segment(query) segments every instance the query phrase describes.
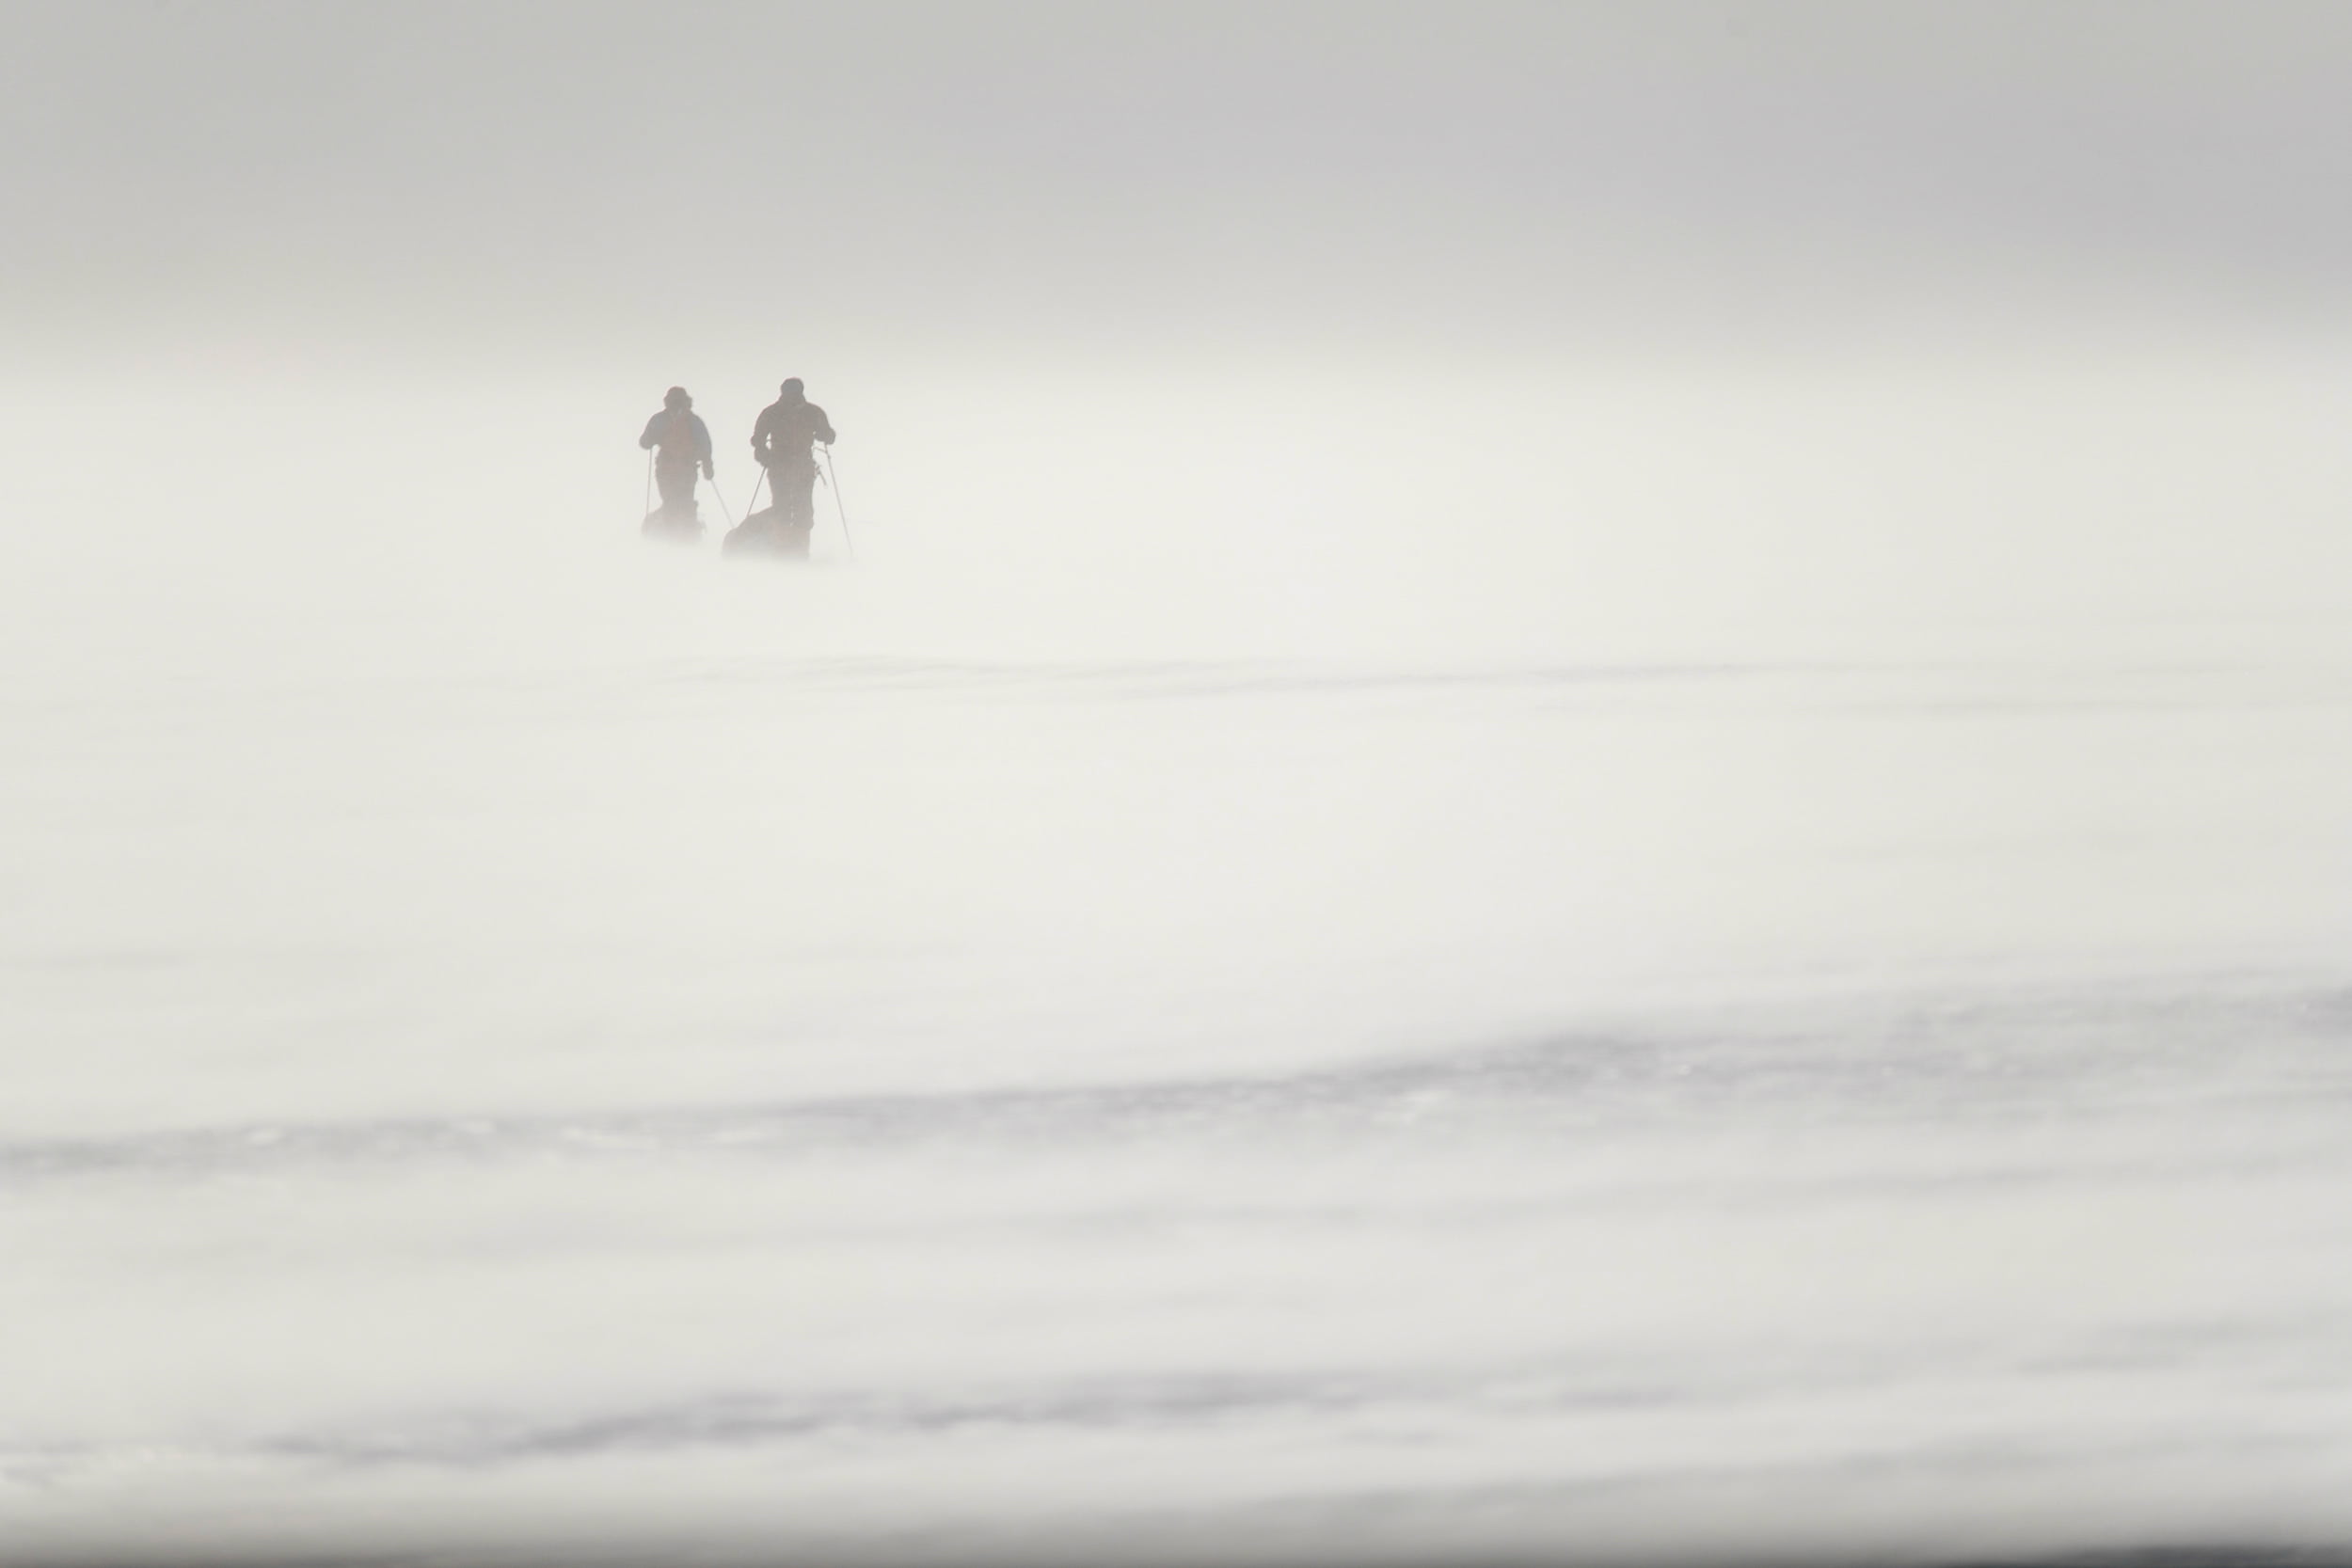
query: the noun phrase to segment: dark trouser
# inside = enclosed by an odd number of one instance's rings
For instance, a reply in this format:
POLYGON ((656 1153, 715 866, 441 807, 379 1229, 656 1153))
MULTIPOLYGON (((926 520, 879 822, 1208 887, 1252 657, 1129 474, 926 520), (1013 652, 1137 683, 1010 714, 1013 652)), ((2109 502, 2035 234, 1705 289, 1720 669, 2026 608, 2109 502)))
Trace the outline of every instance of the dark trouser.
POLYGON ((675 520, 684 521, 695 517, 695 487, 698 465, 691 461, 680 464, 657 460, 655 474, 661 503, 660 511, 675 520))
POLYGON ((812 461, 795 463, 787 459, 774 464, 768 470, 773 504, 779 521, 784 525, 804 531, 812 528, 814 519, 813 491, 817 471, 812 461))

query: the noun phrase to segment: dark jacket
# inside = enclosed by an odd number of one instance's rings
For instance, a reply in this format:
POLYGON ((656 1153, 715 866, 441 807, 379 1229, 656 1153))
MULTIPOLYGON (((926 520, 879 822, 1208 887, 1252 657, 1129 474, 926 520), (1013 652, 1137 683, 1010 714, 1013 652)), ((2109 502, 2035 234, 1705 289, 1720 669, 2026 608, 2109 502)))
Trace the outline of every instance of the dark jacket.
POLYGON ((821 407, 806 401, 780 401, 762 411, 755 424, 751 445, 756 461, 767 467, 810 463, 811 443, 832 443, 836 436, 821 407))
POLYGON ((703 420, 690 411, 678 412, 665 408, 652 417, 640 439, 641 449, 659 449, 659 462, 671 466, 710 463, 712 456, 711 437, 703 420))

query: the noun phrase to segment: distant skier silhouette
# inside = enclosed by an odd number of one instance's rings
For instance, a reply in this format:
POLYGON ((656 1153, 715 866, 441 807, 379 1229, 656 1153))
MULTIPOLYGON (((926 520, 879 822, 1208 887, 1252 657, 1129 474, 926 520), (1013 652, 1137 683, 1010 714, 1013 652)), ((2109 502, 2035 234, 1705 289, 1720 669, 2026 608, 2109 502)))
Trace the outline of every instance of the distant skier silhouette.
POLYGON ((695 481, 697 468, 704 479, 715 479, 710 434, 702 419, 691 412, 692 398, 681 388, 673 387, 665 395, 663 410, 651 417, 640 439, 640 448, 656 451, 654 467, 661 505, 644 523, 648 532, 660 528, 680 532, 698 532, 701 527, 695 503, 695 481))
POLYGON ((805 554, 814 521, 813 490, 818 473, 813 445, 829 445, 837 437, 823 409, 805 399, 803 381, 796 377, 781 383, 781 398, 759 415, 751 439, 754 458, 765 467, 773 499, 768 531, 771 543, 794 554, 805 554))

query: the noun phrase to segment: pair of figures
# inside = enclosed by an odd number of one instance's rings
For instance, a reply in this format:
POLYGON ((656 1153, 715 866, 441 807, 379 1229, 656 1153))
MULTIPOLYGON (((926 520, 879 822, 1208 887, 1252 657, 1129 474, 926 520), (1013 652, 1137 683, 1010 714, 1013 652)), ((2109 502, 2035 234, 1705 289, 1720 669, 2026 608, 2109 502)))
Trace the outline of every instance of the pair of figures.
MULTIPOLYGON (((796 377, 782 382, 779 400, 759 414, 752 437, 753 457, 763 467, 773 498, 770 508, 756 515, 780 542, 797 542, 803 550, 814 521, 813 490, 818 474, 814 446, 830 446, 836 436, 822 408, 806 400, 803 382, 796 377)), ((694 496, 696 477, 715 479, 710 435, 684 388, 672 387, 665 396, 663 410, 652 417, 641 436, 640 447, 655 452, 654 472, 661 499, 660 508, 647 519, 647 525, 688 533, 700 531, 694 496)))

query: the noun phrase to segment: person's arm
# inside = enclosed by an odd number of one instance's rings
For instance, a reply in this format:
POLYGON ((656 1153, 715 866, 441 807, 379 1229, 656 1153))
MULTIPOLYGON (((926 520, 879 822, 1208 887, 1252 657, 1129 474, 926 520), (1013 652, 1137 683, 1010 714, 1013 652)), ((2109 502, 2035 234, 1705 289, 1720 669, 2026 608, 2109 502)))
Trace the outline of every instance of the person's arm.
POLYGON ((699 458, 704 477, 709 479, 715 477, 712 441, 707 425, 700 416, 692 416, 692 426, 699 458))
POLYGON ((768 461, 768 446, 771 432, 771 410, 764 410, 756 420, 751 440, 751 451, 755 464, 764 467, 768 461))
POLYGON ((650 451, 655 445, 657 438, 657 430, 662 416, 658 414, 650 418, 640 439, 640 449, 650 451))
POLYGON ((817 438, 820 443, 829 446, 836 439, 834 431, 822 408, 812 404, 818 434, 817 438))

